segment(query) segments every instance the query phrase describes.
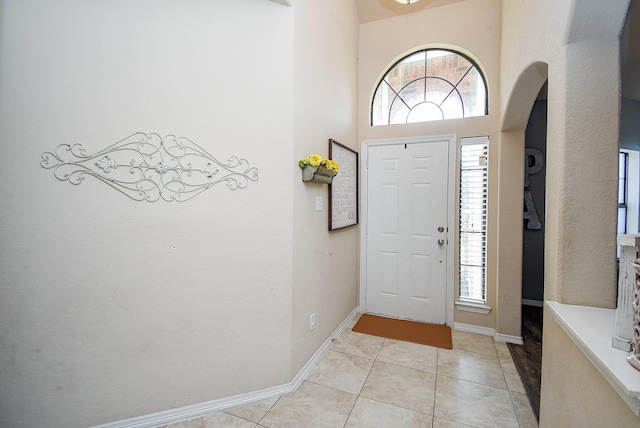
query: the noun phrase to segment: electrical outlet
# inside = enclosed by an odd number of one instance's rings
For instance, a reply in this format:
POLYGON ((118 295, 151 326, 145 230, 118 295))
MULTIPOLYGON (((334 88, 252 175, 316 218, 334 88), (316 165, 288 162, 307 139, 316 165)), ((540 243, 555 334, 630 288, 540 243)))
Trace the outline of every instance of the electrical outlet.
POLYGON ((311 332, 312 331, 315 329, 316 325, 316 314, 314 313, 310 315, 310 322, 309 326, 311 332))

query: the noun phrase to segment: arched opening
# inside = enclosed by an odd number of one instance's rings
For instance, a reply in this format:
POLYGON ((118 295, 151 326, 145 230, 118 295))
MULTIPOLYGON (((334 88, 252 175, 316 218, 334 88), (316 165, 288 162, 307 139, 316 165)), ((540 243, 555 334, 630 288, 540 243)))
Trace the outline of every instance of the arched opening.
POLYGON ((497 331, 520 336, 521 318, 521 306, 513 302, 520 303, 522 298, 522 243, 523 209, 514 211, 514 207, 524 207, 524 172, 525 132, 533 106, 547 80, 548 68, 546 63, 537 62, 531 64, 521 72, 509 97, 503 120, 500 141, 501 148, 500 163, 501 176, 498 208, 499 214, 498 236, 506 236, 510 239, 499 239, 498 256, 498 310, 497 331))
POLYGON ((548 64, 541 62, 537 62, 532 64, 521 73, 516 82, 508 101, 503 120, 502 127, 502 132, 523 132, 527 126, 531 110, 544 84, 546 83, 548 74, 548 64))
POLYGON ((546 160, 547 108, 547 63, 534 63, 524 70, 517 80, 508 102, 503 123, 501 141, 505 155, 501 161, 512 165, 509 189, 501 193, 500 211, 503 217, 508 216, 514 223, 500 225, 500 234, 510 235, 514 238, 500 250, 500 263, 499 296, 499 325, 511 320, 519 325, 524 346, 509 345, 513 358, 528 392, 534 413, 539 416, 541 375, 542 306, 544 298, 544 220, 545 182, 544 165, 546 160), (522 210, 514 211, 510 206, 522 206, 522 210), (517 213, 521 219, 516 223, 517 213), (507 289, 501 284, 510 284, 507 289), (520 287, 513 285, 519 281, 520 287))

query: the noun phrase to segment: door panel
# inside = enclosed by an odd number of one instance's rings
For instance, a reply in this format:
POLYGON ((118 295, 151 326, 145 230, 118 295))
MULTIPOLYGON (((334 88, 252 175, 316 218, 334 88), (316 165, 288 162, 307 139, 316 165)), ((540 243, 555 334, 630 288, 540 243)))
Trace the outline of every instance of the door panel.
POLYGON ((383 146, 372 146, 368 148, 367 198, 368 207, 367 240, 367 264, 366 303, 367 311, 400 318, 439 323, 444 323, 446 314, 446 242, 439 244, 437 240, 446 240, 447 208, 448 141, 429 143, 398 144, 383 146), (444 227, 443 233, 438 231, 438 227, 444 227))

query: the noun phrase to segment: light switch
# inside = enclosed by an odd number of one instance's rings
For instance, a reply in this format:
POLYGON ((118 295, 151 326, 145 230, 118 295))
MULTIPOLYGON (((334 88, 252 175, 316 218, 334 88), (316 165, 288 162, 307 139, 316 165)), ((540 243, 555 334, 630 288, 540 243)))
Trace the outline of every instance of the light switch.
POLYGON ((323 200, 322 196, 316 196, 316 211, 322 211, 323 209, 323 200))

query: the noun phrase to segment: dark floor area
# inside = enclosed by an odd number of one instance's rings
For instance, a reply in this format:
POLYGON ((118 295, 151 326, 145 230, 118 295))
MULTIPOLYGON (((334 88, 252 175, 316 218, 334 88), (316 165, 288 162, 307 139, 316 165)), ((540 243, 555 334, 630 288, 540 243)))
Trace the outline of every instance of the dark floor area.
POLYGON ((535 416, 539 421, 540 397, 541 373, 542 341, 543 307, 527 306, 522 306, 522 329, 523 345, 508 344, 509 349, 517 369, 521 377, 535 416))

